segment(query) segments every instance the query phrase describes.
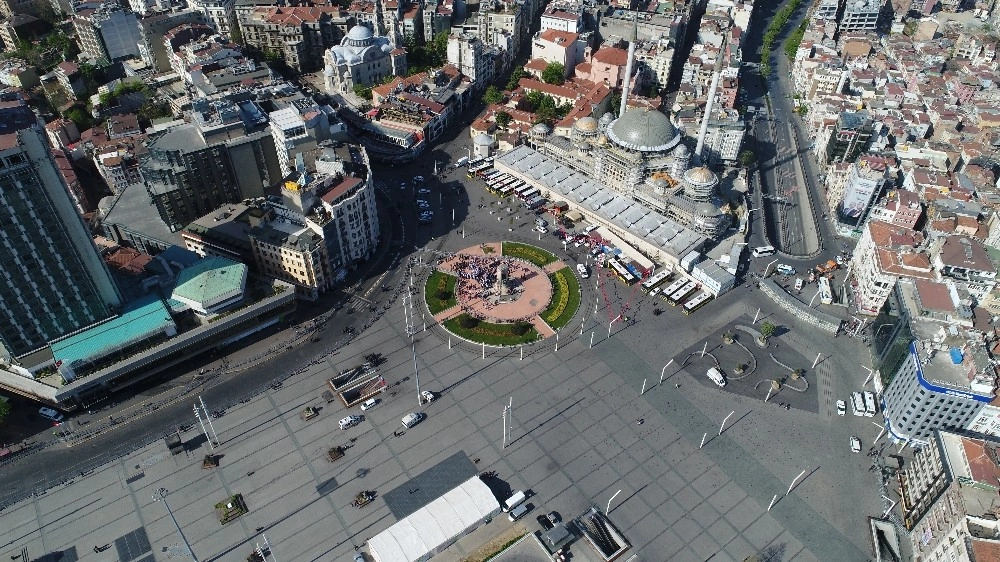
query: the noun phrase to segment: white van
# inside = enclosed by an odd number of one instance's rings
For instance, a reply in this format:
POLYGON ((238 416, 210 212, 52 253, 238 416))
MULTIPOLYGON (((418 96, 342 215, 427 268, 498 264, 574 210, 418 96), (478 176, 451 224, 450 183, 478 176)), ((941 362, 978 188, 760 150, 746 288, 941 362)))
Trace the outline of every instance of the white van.
POLYGON ((367 411, 377 406, 378 402, 377 398, 370 398, 362 403, 360 407, 362 411, 367 411))
POLYGON ((423 418, 423 413, 411 413, 402 418, 402 425, 406 428, 411 428, 421 421, 423 418))
POLYGON ((752 253, 754 257, 758 257, 769 256, 774 254, 777 252, 773 246, 762 246, 760 247, 756 247, 752 249, 752 253))
POLYGON ((527 497, 523 491, 517 491, 503 503, 503 511, 510 511, 514 508, 524 503, 527 497))

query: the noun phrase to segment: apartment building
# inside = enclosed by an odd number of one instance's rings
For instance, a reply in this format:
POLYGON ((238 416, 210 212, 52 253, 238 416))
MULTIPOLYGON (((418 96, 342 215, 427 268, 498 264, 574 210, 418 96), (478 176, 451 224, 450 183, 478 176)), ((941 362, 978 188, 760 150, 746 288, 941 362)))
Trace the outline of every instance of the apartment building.
POLYGON ((924 248, 924 239, 921 233, 903 227, 871 219, 865 226, 864 231, 853 253, 850 283, 854 304, 861 314, 877 315, 882 308, 900 278, 935 281, 935 274, 931 262, 931 258, 924 248))
POLYGON ((284 7, 257 8, 240 20, 239 24, 245 43, 262 51, 277 51, 282 53, 285 63, 298 72, 309 72, 322 68, 324 52, 339 43, 354 24, 354 19, 334 6, 284 7))

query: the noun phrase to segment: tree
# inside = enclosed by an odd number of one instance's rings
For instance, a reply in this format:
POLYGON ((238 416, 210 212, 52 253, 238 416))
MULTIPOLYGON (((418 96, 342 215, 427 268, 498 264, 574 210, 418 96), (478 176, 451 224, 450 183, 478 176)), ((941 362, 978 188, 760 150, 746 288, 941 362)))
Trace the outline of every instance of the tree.
POLYGON ((372 92, 371 88, 362 84, 356 84, 353 88, 354 93, 359 97, 366 100, 372 100, 372 92))
POLYGON ((483 96, 483 100, 485 104, 490 105, 498 104, 503 102, 504 98, 503 92, 494 86, 490 84, 487 88, 483 96))
POLYGON ((512 91, 518 88, 520 79, 531 76, 530 74, 522 68, 518 67, 513 71, 509 80, 506 85, 505 90, 512 91))
POLYGON ((562 85, 565 80, 565 66, 562 64, 557 62, 553 62, 548 64, 542 73, 542 79, 545 83, 557 85, 562 85))
POLYGON ((762 323, 760 330, 761 337, 766 340, 774 334, 777 328, 777 326, 770 322, 766 321, 762 323))
POLYGON ((621 102, 621 92, 616 91, 612 93, 611 98, 610 106, 608 110, 613 113, 611 114, 616 114, 620 106, 621 102))
POLYGON ((512 119, 512 117, 508 112, 502 111, 497 113, 495 117, 496 124, 502 129, 506 130, 512 119))
POLYGON ((741 165, 745 167, 749 167, 755 160, 755 155, 753 151, 749 150, 743 150, 739 155, 738 159, 741 165))

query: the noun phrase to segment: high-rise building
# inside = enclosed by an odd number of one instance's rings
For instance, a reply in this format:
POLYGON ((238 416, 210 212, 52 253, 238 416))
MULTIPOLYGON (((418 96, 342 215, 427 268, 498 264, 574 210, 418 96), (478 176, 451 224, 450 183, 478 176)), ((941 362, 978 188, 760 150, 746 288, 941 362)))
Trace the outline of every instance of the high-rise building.
POLYGON ((842 162, 854 162, 867 147, 873 132, 873 120, 868 111, 862 110, 858 111, 845 111, 839 115, 826 144, 825 159, 827 164, 842 162))
POLYGON ((0 350, 6 358, 24 356, 42 348, 50 342, 110 317, 121 302, 121 296, 69 194, 46 143, 46 135, 31 110, 18 102, 2 102, 0 108, 0 254, 3 280, 0 286, 0 350))
POLYGON ((926 445, 936 428, 966 428, 994 398, 996 382, 990 354, 983 341, 970 300, 961 298, 954 284, 920 279, 899 279, 880 315, 873 322, 872 346, 873 366, 880 373, 876 383, 883 392, 885 426, 891 438, 917 446, 926 445))
POLYGON ((872 31, 876 30, 883 5, 883 0, 848 0, 845 5, 838 29, 839 33, 862 31, 872 31))
POLYGON ((281 176, 280 166, 271 132, 264 113, 254 102, 244 101, 237 104, 227 100, 208 101, 200 99, 193 102, 194 122, 172 128, 150 141, 147 154, 140 159, 140 171, 147 191, 164 222, 174 231, 226 203, 235 203, 247 198, 262 197, 264 187, 276 183, 281 176))
POLYGON ((148 53, 141 48, 146 42, 144 31, 135 13, 129 11, 114 0, 101 3, 86 3, 77 5, 73 22, 81 52, 85 57, 93 59, 103 59, 109 62, 132 57, 145 58, 152 62, 148 53))

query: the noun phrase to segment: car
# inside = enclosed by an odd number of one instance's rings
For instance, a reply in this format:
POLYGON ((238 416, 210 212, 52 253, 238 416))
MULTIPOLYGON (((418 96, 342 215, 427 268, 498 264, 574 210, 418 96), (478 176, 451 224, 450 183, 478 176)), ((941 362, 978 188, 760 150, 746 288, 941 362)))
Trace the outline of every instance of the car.
POLYGON ((803 287, 804 282, 802 278, 797 278, 795 282, 795 283, 794 287, 796 291, 801 291, 803 287))
POLYGON ((576 269, 581 278, 585 279, 589 278, 589 273, 586 264, 577 264, 576 269))
POLYGON ((536 226, 535 230, 540 233, 543 234, 548 233, 548 229, 546 227, 542 226, 536 226))
POLYGON ((339 421, 339 426, 341 430, 345 430, 357 425, 363 421, 363 416, 357 415, 352 415, 344 418, 339 421))
POLYGON ((413 178, 416 182, 420 183, 424 182, 424 177, 420 175, 418 175, 413 178))
POLYGON ((590 250, 590 254, 595 257, 596 257, 602 253, 603 253, 603 251, 599 245, 595 245, 595 247, 594 248, 590 250))
POLYGON ((850 439, 850 445, 852 452, 857 453, 861 452, 861 443, 858 437, 852 436, 850 439))
POLYGON ((433 219, 433 213, 428 212, 426 213, 421 213, 419 217, 422 221, 423 220, 429 221, 433 219))
POLYGON ((402 425, 406 428, 411 428, 420 422, 424 417, 424 413, 415 412, 406 415, 402 419, 402 425))
POLYGON ((585 229, 585 233, 589 234, 591 231, 598 229, 600 225, 595 224, 591 224, 585 229))
POLYGON ((355 556, 354 554, 353 562, 366 562, 365 558, 364 553, 360 552, 356 552, 355 556))
POLYGON ((432 191, 426 188, 421 188, 417 190, 418 195, 419 194, 430 194, 431 192, 432 191))
POLYGON ((576 247, 580 247, 586 242, 582 239, 578 239, 574 242, 574 246, 576 247))
POLYGON ((548 519, 546 515, 539 514, 536 519, 541 526, 544 531, 551 530, 554 526, 552 522, 548 519))
POLYGON ((788 276, 795 275, 797 271, 792 266, 785 264, 777 264, 776 271, 780 274, 788 276))
POLYGON ((431 391, 424 390, 420 392, 421 400, 425 403, 429 403, 434 401, 436 397, 431 391))
POLYGON ((402 182, 400 185, 400 189, 403 190, 404 190, 408 187, 407 186, 406 182, 402 182))
POLYGON ((528 503, 524 503, 517 506, 510 510, 508 517, 509 521, 513 522, 519 519, 524 515, 533 509, 532 504, 528 503))
POLYGON ((51 421, 55 424, 59 424, 64 420, 64 416, 59 412, 51 408, 45 407, 41 407, 38 412, 40 416, 47 419, 51 421))
POLYGON ((420 202, 416 205, 421 209, 430 209, 430 204, 425 202, 420 202))
POLYGON ((844 400, 836 400, 837 416, 845 416, 846 412, 846 404, 844 400))
POLYGON ((557 523, 560 521, 560 517, 558 513, 553 511, 553 512, 548 513, 546 517, 553 524, 557 523))
POLYGON ((379 404, 379 400, 375 398, 370 398, 362 403, 360 407, 362 411, 366 411, 370 410, 374 408, 379 404))

